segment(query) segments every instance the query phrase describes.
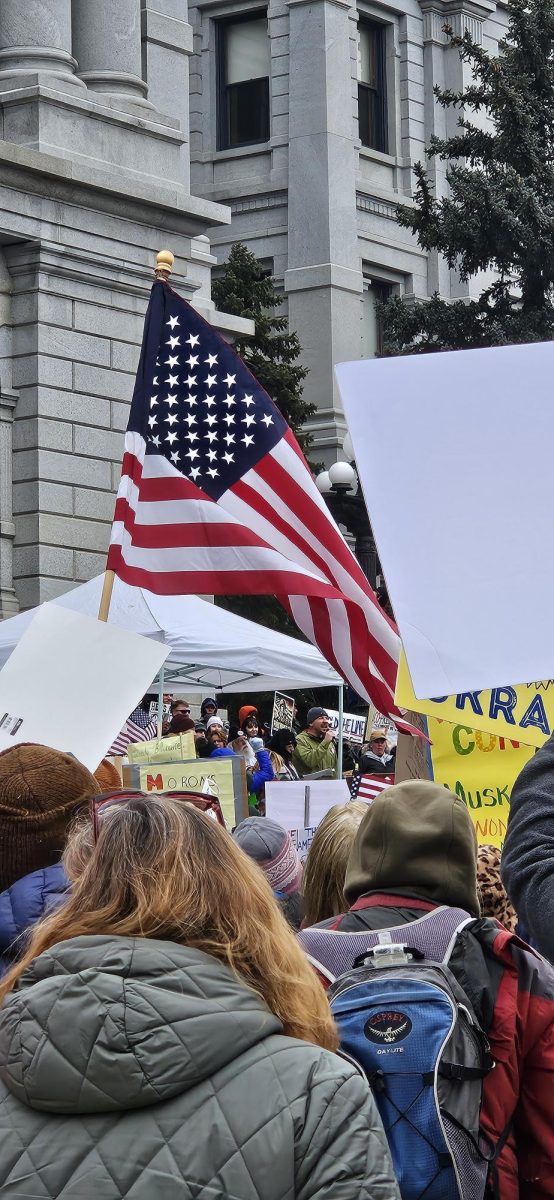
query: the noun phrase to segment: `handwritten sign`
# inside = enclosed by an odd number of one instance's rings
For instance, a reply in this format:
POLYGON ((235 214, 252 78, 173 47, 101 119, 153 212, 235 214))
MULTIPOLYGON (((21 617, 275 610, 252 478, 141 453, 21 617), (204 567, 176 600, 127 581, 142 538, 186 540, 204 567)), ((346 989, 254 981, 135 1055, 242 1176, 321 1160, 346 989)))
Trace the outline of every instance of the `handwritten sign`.
MULTIPOLYGON (((343 713, 342 727, 344 740, 362 745, 364 739, 366 724, 366 715, 361 716, 353 714, 343 713)), ((339 714, 337 710, 326 709, 330 721, 331 729, 337 734, 339 727, 339 714)))
POLYGON ((219 799, 226 826, 231 829, 248 815, 245 763, 241 756, 210 759, 203 759, 185 762, 142 764, 123 766, 123 778, 125 786, 137 788, 147 793, 179 790, 208 791, 219 799))
POLYGON ((430 717, 428 723, 431 740, 431 756, 434 779, 458 795, 465 803, 475 826, 478 842, 482 845, 491 844, 501 847, 505 837, 510 805, 511 791, 518 774, 535 751, 530 747, 460 724, 455 725, 430 717))
POLYGON ((316 829, 315 825, 314 827, 299 829, 293 829, 289 830, 293 843, 298 853, 301 862, 305 864, 309 848, 313 839, 316 829))
POLYGON ((193 731, 187 729, 185 733, 159 739, 154 739, 149 741, 130 744, 127 749, 127 756, 131 764, 152 763, 159 762, 167 763, 173 761, 177 762, 189 760, 195 757, 196 751, 193 731))

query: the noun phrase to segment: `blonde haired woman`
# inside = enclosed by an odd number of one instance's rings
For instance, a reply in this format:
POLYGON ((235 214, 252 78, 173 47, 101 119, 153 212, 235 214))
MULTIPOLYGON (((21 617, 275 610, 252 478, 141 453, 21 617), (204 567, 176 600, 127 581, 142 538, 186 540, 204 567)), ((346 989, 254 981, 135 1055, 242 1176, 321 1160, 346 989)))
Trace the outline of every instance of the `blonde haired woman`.
POLYGON ((182 799, 122 792, 93 802, 92 817, 73 832, 63 861, 73 889, 65 905, 35 927, 26 954, 0 983, 0 1194, 8 1196, 58 1196, 70 1200, 96 1195, 104 1200, 178 1200, 185 1195, 210 1196, 210 1200, 329 1200, 398 1200, 385 1139, 368 1085, 351 1065, 333 1054, 338 1042, 324 993, 280 913, 261 870, 236 846, 228 832, 182 799))
POLYGON ((348 907, 343 891, 346 869, 352 845, 361 821, 367 810, 367 805, 361 802, 351 801, 345 804, 337 804, 329 810, 317 828, 308 852, 303 877, 304 912, 303 927, 309 927, 333 916, 343 913, 348 907))

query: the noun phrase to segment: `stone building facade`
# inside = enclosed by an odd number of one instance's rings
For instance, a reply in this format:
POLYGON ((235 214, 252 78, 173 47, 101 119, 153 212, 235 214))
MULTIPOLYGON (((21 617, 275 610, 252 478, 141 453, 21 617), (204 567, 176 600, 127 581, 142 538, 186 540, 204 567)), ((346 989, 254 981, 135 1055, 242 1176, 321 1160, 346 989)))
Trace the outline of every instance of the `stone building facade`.
MULTIPOLYGON (((447 43, 446 22, 457 32, 466 31, 493 53, 507 28, 507 4, 498 0, 189 0, 189 18, 194 30, 194 52, 190 65, 191 174, 193 191, 211 201, 231 205, 232 225, 215 230, 211 244, 220 263, 227 257, 232 241, 243 240, 268 266, 284 289, 291 327, 298 331, 309 373, 305 393, 318 407, 312 426, 318 456, 328 465, 340 456, 346 427, 332 379, 334 363, 375 354, 381 334, 375 314, 375 301, 396 292, 406 299, 429 296, 437 290, 447 299, 465 296, 468 289, 437 255, 426 255, 394 219, 397 202, 410 201, 414 163, 423 159, 431 134, 443 135, 455 125, 457 115, 438 106, 432 91, 436 84, 458 91, 467 80, 468 69, 447 43)), ((434 164, 435 189, 440 196, 446 190, 444 167, 434 164)))
POLYGON ((0 0, 0 617, 48 599, 103 569, 121 461, 123 440, 156 252, 167 245, 176 255, 174 286, 222 328, 241 325, 214 312, 210 296, 211 255, 207 232, 230 219, 228 208, 190 195, 188 116, 189 60, 194 40, 183 0, 0 0))

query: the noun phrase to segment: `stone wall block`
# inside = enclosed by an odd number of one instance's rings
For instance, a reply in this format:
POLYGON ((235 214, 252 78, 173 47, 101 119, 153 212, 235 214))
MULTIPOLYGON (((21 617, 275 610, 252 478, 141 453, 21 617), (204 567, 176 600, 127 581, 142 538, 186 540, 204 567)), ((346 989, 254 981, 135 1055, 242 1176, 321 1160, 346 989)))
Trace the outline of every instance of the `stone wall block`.
POLYGON ((74 426, 73 448, 75 453, 89 456, 104 460, 109 459, 123 458, 123 437, 121 433, 108 430, 100 430, 90 426, 84 427, 74 426))
POLYGON ((130 401, 133 393, 134 379, 132 375, 113 370, 109 370, 81 363, 75 363, 74 370, 74 386, 77 391, 104 398, 109 397, 113 399, 130 401))

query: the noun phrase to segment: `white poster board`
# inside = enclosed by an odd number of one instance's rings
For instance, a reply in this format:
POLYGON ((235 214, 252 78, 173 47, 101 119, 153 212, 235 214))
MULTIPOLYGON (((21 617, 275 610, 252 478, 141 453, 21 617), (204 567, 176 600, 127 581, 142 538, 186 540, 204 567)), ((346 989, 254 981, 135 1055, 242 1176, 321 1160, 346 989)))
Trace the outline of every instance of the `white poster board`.
POLYGON ((417 698, 430 698, 497 686, 508 678, 515 685, 554 677, 554 639, 552 635, 552 598, 554 579, 552 478, 554 342, 343 363, 335 371, 366 503, 417 698), (367 437, 377 415, 380 435, 367 437))
POLYGON ((36 742, 74 754, 91 772, 96 769, 130 714, 147 690, 169 653, 169 648, 163 644, 55 605, 47 604, 40 608, 0 673, 0 751, 20 742, 36 742))
POLYGON ((265 784, 266 815, 274 820, 290 831, 316 827, 329 809, 337 803, 345 803, 351 798, 346 780, 302 780, 287 782, 277 781, 265 784))
MULTIPOLYGON (((344 740, 360 745, 363 744, 367 719, 366 715, 343 713, 342 726, 344 740)), ((326 711, 330 721, 331 730, 338 735, 339 723, 339 711, 327 708, 326 711)))

